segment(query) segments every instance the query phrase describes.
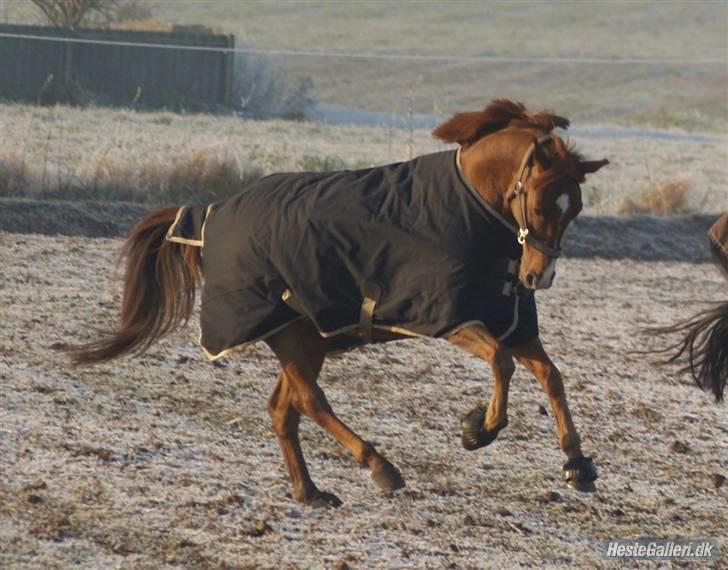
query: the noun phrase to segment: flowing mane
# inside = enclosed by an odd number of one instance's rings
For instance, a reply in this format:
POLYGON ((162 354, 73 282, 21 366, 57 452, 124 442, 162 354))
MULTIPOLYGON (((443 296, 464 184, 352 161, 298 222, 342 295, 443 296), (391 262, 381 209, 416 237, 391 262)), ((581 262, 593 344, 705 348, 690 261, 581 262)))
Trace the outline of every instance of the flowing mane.
MULTIPOLYGON (((549 111, 529 112, 522 103, 503 98, 493 101, 481 111, 457 113, 433 131, 433 136, 446 143, 456 143, 464 147, 471 146, 484 137, 508 128, 538 131, 543 134, 550 134, 555 127, 566 129, 570 124, 570 120, 549 111)), ((541 145, 538 150, 537 159, 544 168, 538 179, 533 182, 541 188, 564 177, 574 178, 579 183, 584 182, 585 175, 604 165, 605 161, 587 162, 570 141, 564 141, 561 137, 552 136, 552 144, 541 145)))
POLYGON ((568 119, 546 111, 535 113, 529 112, 522 103, 503 98, 493 101, 481 111, 458 113, 433 131, 433 136, 447 143, 457 143, 463 146, 470 145, 485 136, 508 127, 534 128, 548 134, 556 127, 567 129, 570 123, 568 119))

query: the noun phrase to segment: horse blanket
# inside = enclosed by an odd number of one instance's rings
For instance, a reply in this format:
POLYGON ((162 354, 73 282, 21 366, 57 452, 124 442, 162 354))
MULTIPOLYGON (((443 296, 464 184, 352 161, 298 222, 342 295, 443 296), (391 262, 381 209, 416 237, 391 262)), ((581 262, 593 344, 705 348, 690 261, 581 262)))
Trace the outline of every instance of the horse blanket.
POLYGON ((360 170, 325 173, 278 173, 259 179, 235 196, 207 207, 181 207, 166 239, 202 248, 201 346, 211 360, 220 357, 232 350, 263 339, 303 316, 312 320, 323 337, 359 331, 366 336, 375 328, 417 336, 441 337, 469 324, 480 322, 507 344, 519 344, 539 335, 534 292, 523 288, 516 278, 521 249, 512 230, 497 219, 461 173, 457 151, 444 151, 389 165, 360 170))
POLYGON ((708 233, 712 249, 716 258, 724 267, 728 268, 728 212, 724 212, 711 226, 708 233))

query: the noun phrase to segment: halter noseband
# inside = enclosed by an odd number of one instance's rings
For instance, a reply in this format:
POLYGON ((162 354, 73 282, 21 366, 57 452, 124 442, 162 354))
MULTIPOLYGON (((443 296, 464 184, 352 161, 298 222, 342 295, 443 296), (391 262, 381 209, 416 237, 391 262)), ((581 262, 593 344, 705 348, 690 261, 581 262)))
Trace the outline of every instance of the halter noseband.
POLYGON ((518 224, 517 241, 522 246, 526 243, 552 258, 558 258, 562 253, 560 248, 551 246, 530 235, 527 223, 526 206, 526 198, 527 190, 523 182, 530 174, 532 159, 537 147, 545 143, 553 140, 551 135, 548 134, 532 142, 527 151, 521 163, 518 174, 518 178, 512 190, 507 193, 506 197, 506 201, 509 205, 512 200, 517 198, 519 201, 521 216, 520 220, 516 219, 518 224))

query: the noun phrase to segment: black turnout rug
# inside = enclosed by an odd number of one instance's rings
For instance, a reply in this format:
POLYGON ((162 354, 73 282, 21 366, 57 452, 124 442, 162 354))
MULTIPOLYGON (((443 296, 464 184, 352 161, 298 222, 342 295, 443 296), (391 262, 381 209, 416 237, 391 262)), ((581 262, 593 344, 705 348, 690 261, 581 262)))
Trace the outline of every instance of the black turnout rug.
POLYGON ((208 207, 182 207, 166 239, 202 247, 204 283, 201 302, 201 344, 208 357, 215 359, 234 349, 268 336, 302 315, 312 320, 324 337, 357 330, 368 336, 372 328, 407 334, 441 337, 469 323, 480 322, 507 344, 523 343, 539 334, 534 293, 521 287, 516 277, 521 250, 512 231, 490 214, 461 175, 455 151, 443 151, 396 164, 355 171, 274 174, 258 180, 236 196, 208 207))

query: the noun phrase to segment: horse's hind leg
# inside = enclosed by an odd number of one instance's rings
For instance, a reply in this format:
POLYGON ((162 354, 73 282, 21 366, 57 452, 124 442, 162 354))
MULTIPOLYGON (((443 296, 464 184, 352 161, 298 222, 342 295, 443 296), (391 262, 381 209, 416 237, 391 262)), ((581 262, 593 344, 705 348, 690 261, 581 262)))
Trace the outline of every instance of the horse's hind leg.
POLYGON ((300 445, 299 434, 300 412, 293 407, 291 390, 286 375, 281 373, 268 404, 268 409, 273 422, 274 428, 279 438, 279 442, 289 474, 294 499, 315 506, 338 506, 342 503, 335 495, 318 490, 310 477, 300 445))
MULTIPOLYGON (((335 416, 322 390, 316 383, 326 352, 326 344, 309 321, 296 321, 282 331, 266 340, 281 363, 282 370, 277 391, 285 395, 285 399, 295 412, 305 414, 329 433, 352 454, 359 463, 371 470, 373 479, 382 489, 393 490, 403 486, 404 482, 396 468, 369 444, 363 440, 335 416)), ((292 478, 295 499, 305 502, 319 502, 321 494, 309 478, 298 443, 297 432, 295 437, 281 437, 281 444, 292 478), (294 447, 285 448, 292 440, 296 442, 294 447), (296 490, 297 482, 294 478, 295 473, 301 486, 296 490)), ((285 435, 284 423, 279 419, 281 430, 285 435)), ((274 391, 272 402, 277 397, 274 391)), ((279 409, 271 405, 272 410, 279 409)))

